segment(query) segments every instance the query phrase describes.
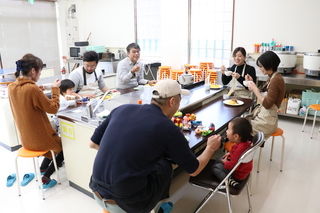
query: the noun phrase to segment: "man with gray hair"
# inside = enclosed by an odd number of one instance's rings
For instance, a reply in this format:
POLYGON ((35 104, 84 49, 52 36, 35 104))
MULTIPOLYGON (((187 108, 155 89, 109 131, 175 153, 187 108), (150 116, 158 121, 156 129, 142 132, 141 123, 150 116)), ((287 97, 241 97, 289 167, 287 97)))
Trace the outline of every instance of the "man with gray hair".
POLYGON ((154 87, 151 104, 137 105, 139 104, 129 104, 123 105, 113 110, 106 119, 95 131, 91 138, 90 147, 98 150, 94 163, 90 186, 98 203, 105 209, 113 213, 121 213, 128 212, 145 213, 149 212, 153 209, 158 210, 162 200, 169 197, 169 191, 172 174, 172 165, 168 159, 172 160, 180 167, 192 176, 195 176, 201 172, 206 165, 213 154, 220 146, 221 136, 215 135, 208 138, 207 146, 201 155, 197 157, 190 149, 188 142, 179 128, 175 126, 171 119, 180 106, 181 95, 188 95, 191 93, 187 90, 181 89, 179 84, 175 81, 170 79, 160 80, 154 87))

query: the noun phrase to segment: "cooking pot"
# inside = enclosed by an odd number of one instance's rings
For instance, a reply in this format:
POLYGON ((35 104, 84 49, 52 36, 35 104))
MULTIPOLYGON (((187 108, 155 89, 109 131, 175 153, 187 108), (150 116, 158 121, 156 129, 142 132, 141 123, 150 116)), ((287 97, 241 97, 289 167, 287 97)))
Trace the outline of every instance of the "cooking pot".
POLYGON ((183 85, 190 85, 194 83, 194 76, 192 74, 188 74, 184 73, 186 74, 181 74, 178 78, 179 83, 183 85))
POLYGON ((304 53, 303 63, 303 67, 305 70, 306 75, 311 76, 313 76, 320 77, 320 53, 304 53))
POLYGON ((278 56, 279 57, 281 62, 280 63, 278 67, 279 68, 294 68, 296 65, 297 56, 297 52, 287 51, 275 51, 275 52, 278 56))

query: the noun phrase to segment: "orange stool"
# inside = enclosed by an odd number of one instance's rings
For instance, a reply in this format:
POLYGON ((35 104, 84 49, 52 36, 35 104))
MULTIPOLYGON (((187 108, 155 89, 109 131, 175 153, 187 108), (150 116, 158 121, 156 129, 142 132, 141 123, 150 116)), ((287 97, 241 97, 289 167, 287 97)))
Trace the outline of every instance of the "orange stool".
MULTIPOLYGON (((320 104, 311 104, 307 109, 306 114, 304 120, 303 126, 302 128, 302 132, 304 132, 305 125, 308 114, 310 108, 314 110, 315 110, 313 121, 313 123, 311 133, 311 140, 312 138, 314 129, 317 113, 319 110, 320 112, 320 104)), ((320 132, 320 129, 319 130, 320 132)))
POLYGON ((212 69, 211 70, 214 68, 214 64, 211 62, 200 62, 199 68, 202 69, 203 73, 202 76, 204 80, 206 78, 208 74, 208 70, 212 69))
MULTIPOLYGON (((283 137, 282 138, 282 146, 281 159, 280 168, 280 172, 282 172, 283 168, 284 149, 285 147, 285 139, 283 135, 284 131, 280 128, 278 127, 275 132, 271 135, 272 139, 271 151, 270 156, 270 161, 272 161, 272 157, 274 144, 274 137, 279 136, 283 137)), ((260 163, 261 156, 262 150, 263 147, 260 147, 259 158, 258 160, 257 173, 259 173, 260 163)))
POLYGON ((16 175, 18 184, 18 195, 21 196, 20 183, 18 167, 18 157, 29 158, 33 158, 33 162, 34 166, 35 174, 36 181, 38 181, 39 186, 42 192, 42 197, 44 201, 45 199, 44 192, 42 183, 40 169, 38 160, 35 159, 39 157, 50 151, 52 155, 53 162, 54 164, 55 170, 57 173, 57 175, 58 183, 61 184, 57 165, 54 152, 52 150, 42 151, 34 151, 28 150, 23 147, 22 147, 18 150, 17 155, 17 156, 15 160, 16 170, 16 175))
POLYGON ((207 70, 207 76, 209 76, 209 80, 211 83, 215 83, 215 82, 217 78, 217 72, 214 70, 207 70))
POLYGON ((178 80, 178 78, 183 72, 183 70, 177 70, 179 69, 175 70, 172 70, 171 73, 171 79, 174 80, 178 80))
POLYGON ((111 213, 107 211, 108 210, 103 209, 103 213, 111 213))
POLYGON ((157 80, 165 79, 169 79, 171 76, 171 66, 159 66, 158 69, 157 76, 157 80))
POLYGON ((184 67, 185 71, 189 71, 191 69, 197 69, 197 65, 185 64, 184 63, 184 67))
POLYGON ((203 80, 202 75, 202 70, 200 69, 190 69, 189 72, 191 74, 194 76, 194 81, 195 83, 200 81, 203 80))

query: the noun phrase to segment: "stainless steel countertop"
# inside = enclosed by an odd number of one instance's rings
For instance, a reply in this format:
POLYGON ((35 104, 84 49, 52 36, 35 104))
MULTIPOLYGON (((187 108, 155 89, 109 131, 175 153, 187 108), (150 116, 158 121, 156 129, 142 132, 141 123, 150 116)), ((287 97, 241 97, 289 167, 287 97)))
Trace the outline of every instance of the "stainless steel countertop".
MULTIPOLYGON (((283 75, 284 80, 286 84, 300 85, 314 87, 320 87, 320 78, 308 76, 304 74, 290 74, 288 75, 283 75)), ((258 82, 259 81, 266 81, 268 77, 269 76, 263 75, 257 75, 258 82)))
MULTIPOLYGON (((137 100, 142 100, 142 104, 150 104, 153 87, 141 87, 139 90, 121 95, 110 99, 106 99, 103 103, 103 106, 99 107, 97 111, 100 112, 106 109, 110 111, 119 106, 125 104, 137 104, 137 100)), ((190 90, 191 94, 188 96, 182 96, 182 101, 181 99, 179 110, 184 111, 190 109, 195 105, 200 104, 202 105, 202 102, 215 96, 219 97, 219 94, 228 87, 223 87, 218 90, 212 90, 206 91, 203 85, 198 87, 197 87, 190 90)), ((58 117, 63 119, 64 117, 71 121, 85 124, 93 127, 98 125, 100 119, 90 120, 86 122, 81 119, 81 116, 86 116, 87 114, 86 108, 86 104, 78 104, 78 107, 72 107, 58 113, 58 117)))

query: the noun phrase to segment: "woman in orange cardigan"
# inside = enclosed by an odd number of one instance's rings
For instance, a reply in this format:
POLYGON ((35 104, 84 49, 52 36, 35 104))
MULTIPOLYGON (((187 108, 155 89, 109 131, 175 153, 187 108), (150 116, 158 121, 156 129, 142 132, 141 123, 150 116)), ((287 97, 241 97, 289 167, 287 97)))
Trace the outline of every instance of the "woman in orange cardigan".
MULTIPOLYGON (((43 67, 43 63, 41 59, 29 53, 16 62, 17 66, 16 77, 16 81, 10 84, 8 88, 10 105, 19 134, 20 139, 23 147, 30 150, 40 151, 49 150, 53 150, 56 155, 57 165, 62 164, 63 160, 62 146, 61 139, 51 125, 46 113, 57 114, 59 107, 59 92, 60 80, 58 79, 54 81, 52 89, 52 98, 50 99, 44 94, 42 88, 37 86, 36 83, 39 79, 43 67)), ((58 182, 49 178, 53 173, 55 171, 50 152, 48 152, 43 156, 45 157, 40 167, 40 169, 43 174, 42 180, 44 188, 52 187, 58 182)))

